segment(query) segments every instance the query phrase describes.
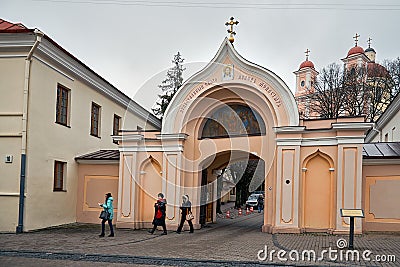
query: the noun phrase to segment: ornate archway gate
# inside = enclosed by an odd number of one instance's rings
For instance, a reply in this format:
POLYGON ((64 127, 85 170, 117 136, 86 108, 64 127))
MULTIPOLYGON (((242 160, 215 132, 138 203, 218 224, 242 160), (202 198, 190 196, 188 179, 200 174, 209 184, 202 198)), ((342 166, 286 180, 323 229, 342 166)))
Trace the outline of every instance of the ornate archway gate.
MULTIPOLYGON (((268 232, 293 232, 312 231, 341 232, 348 231, 348 222, 340 217, 338 210, 342 208, 361 208, 361 168, 363 137, 365 132, 372 126, 363 122, 362 118, 343 118, 335 120, 299 120, 297 107, 293 95, 286 85, 276 74, 241 57, 226 38, 211 62, 203 69, 187 80, 174 97, 164 116, 161 132, 126 132, 113 138, 119 141, 121 154, 120 161, 119 194, 117 221, 118 227, 150 227, 153 208, 141 205, 145 194, 147 203, 150 196, 154 198, 154 188, 159 188, 166 196, 168 202, 167 215, 167 225, 174 230, 179 220, 179 207, 182 194, 188 194, 194 207, 195 217, 195 226, 199 227, 202 181, 202 169, 212 163, 216 155, 225 151, 230 151, 231 160, 235 161, 235 150, 255 155, 265 162, 265 174, 266 210, 262 230, 268 232), (325 213, 330 223, 315 223, 327 219, 316 218, 314 222, 310 213, 310 204, 319 200, 318 195, 310 201, 306 192, 316 192, 312 184, 319 182, 318 175, 312 175, 313 170, 328 167, 330 185, 322 187, 330 197, 320 209, 329 210, 325 213), (317 152, 325 161, 317 159, 310 160, 310 156, 317 152), (156 170, 150 172, 151 165, 156 170)), ((357 231, 361 231, 361 222, 355 226, 357 231)), ((217 201, 213 196, 209 201, 217 201)))

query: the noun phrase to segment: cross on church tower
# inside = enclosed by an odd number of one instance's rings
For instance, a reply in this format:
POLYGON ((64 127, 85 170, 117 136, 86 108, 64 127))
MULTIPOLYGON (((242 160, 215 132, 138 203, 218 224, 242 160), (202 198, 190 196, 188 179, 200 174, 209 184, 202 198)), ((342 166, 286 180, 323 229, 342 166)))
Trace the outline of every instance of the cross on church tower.
POLYGON ((226 26, 230 26, 229 27, 227 31, 230 35, 229 40, 232 44, 234 41, 234 35, 236 35, 236 33, 233 29, 233 25, 237 25, 239 22, 240 21, 235 21, 233 16, 232 18, 231 16, 230 21, 229 21, 225 23, 226 26))
POLYGON ((356 33, 354 37, 353 37, 355 40, 355 46, 359 45, 358 44, 358 38, 361 36, 356 33))
POLYGON ((368 39, 367 41, 368 45, 369 49, 371 46, 371 40, 373 39, 369 38, 368 39))
POLYGON ((308 48, 304 53, 306 54, 306 61, 308 61, 308 59, 310 51, 308 48))

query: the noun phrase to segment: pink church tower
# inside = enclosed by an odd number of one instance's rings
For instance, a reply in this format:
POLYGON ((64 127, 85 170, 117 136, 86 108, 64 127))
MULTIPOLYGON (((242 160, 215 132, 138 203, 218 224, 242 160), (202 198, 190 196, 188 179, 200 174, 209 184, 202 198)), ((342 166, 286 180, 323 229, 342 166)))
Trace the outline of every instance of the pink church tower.
POLYGON ((298 105, 299 113, 301 118, 309 118, 314 116, 310 113, 310 109, 311 101, 310 95, 314 93, 314 84, 318 73, 315 69, 313 62, 309 61, 309 56, 310 50, 307 49, 305 52, 306 56, 306 60, 300 64, 299 70, 295 71, 294 73, 296 76, 296 85, 295 98, 298 105))
POLYGON ((367 63, 371 61, 369 57, 366 54, 364 50, 361 46, 358 46, 358 38, 361 36, 356 33, 357 34, 353 37, 355 40, 355 46, 350 49, 347 54, 346 58, 343 58, 342 61, 344 62, 344 66, 346 70, 350 71, 353 69, 358 69, 365 68, 367 64, 367 63))

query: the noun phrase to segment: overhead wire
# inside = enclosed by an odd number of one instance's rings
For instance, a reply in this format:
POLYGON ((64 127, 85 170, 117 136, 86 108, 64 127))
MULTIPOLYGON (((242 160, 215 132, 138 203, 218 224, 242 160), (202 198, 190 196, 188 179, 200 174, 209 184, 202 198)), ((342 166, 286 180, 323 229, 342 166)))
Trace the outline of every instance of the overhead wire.
POLYGON ((129 6, 168 7, 191 8, 220 8, 243 9, 253 9, 253 8, 269 10, 289 9, 304 10, 344 10, 367 11, 396 11, 400 10, 400 4, 371 4, 327 3, 306 3, 302 2, 298 3, 245 3, 223 2, 214 2, 210 3, 187 1, 153 1, 131 0, 96 0, 98 1, 90 0, 32 0, 38 2, 62 3, 75 4, 84 4, 129 6))

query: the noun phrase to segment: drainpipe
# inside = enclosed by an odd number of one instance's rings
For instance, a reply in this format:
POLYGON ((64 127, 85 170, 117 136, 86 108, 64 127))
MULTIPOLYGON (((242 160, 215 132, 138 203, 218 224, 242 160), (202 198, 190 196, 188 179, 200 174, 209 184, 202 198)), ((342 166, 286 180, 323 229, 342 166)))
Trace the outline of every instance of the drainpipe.
POLYGON ((20 180, 19 203, 19 208, 18 225, 16 228, 16 233, 22 233, 23 231, 24 202, 25 198, 25 185, 26 163, 26 158, 27 136, 27 126, 28 112, 29 90, 31 62, 34 51, 38 46, 42 40, 44 33, 37 29, 35 29, 34 32, 36 36, 36 40, 25 59, 25 75, 24 79, 23 100, 22 126, 21 156, 20 175, 20 180))

